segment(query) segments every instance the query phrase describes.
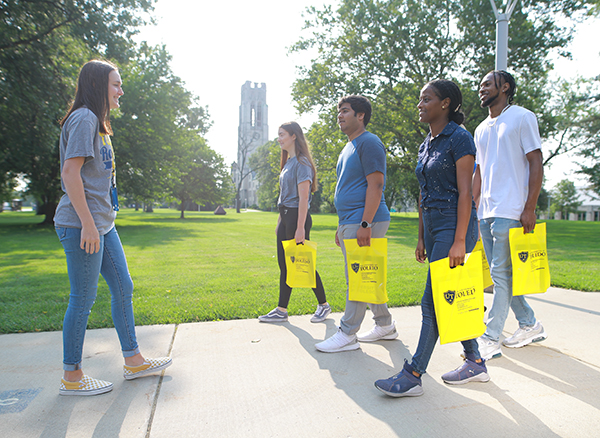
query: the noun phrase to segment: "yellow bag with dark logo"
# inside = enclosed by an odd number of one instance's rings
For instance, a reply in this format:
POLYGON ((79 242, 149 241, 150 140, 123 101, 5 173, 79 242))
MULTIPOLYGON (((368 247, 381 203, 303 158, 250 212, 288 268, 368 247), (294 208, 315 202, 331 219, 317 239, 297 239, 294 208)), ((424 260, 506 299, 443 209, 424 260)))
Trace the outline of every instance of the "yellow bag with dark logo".
POLYGON ((483 321, 484 317, 483 283, 482 272, 482 256, 481 251, 475 251, 467 255, 464 265, 453 268, 449 268, 449 259, 446 258, 430 263, 430 270, 434 305, 441 344, 467 340, 477 338, 485 332, 486 327, 483 321))
POLYGON ((297 245, 295 239, 285 241, 281 241, 284 249, 287 273, 286 282, 289 287, 296 288, 316 288, 316 268, 317 244, 306 239, 303 244, 297 245))
POLYGON ((476 244, 475 249, 474 247, 473 252, 480 251, 482 256, 483 285, 484 289, 488 287, 493 285, 493 281, 491 277, 490 267, 487 260, 484 249, 483 244, 481 239, 479 239, 476 244))
POLYGON ((523 228, 514 228, 509 230, 509 236, 513 276, 513 296, 528 294, 545 293, 550 286, 550 276, 547 253, 546 236, 546 223, 538 223, 532 233, 523 234, 523 228))
POLYGON ((387 238, 372 238, 370 246, 359 247, 356 239, 345 239, 344 243, 346 255, 349 285, 349 300, 375 304, 383 304, 388 301, 388 297, 386 288, 387 276, 387 238))

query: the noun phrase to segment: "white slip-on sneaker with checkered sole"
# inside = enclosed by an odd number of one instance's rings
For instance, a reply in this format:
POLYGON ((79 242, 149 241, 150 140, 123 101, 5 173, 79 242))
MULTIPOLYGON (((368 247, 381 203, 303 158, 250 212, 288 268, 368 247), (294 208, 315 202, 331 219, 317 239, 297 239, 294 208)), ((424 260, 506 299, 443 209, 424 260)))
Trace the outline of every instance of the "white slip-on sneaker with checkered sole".
POLYGON ((164 370, 172 364, 172 357, 162 357, 160 358, 152 359, 146 358, 144 364, 137 366, 130 366, 124 365, 123 369, 124 371, 123 377, 128 380, 132 380, 150 374, 164 370))
POLYGON ((96 395, 108 392, 113 389, 113 384, 110 382, 100 380, 92 378, 84 374, 80 381, 75 382, 71 382, 61 379, 61 384, 59 388, 59 394, 67 396, 87 396, 96 395))

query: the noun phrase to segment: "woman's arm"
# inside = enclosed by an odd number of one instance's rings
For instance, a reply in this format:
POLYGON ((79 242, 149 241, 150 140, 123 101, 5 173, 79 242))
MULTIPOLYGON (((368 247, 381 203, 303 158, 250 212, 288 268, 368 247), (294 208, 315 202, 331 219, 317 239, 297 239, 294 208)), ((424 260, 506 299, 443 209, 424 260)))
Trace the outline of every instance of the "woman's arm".
POLYGON ((476 208, 480 206, 479 205, 481 194, 481 185, 482 187, 481 172, 480 167, 481 166, 477 165, 475 172, 473 176, 472 189, 473 196, 476 208))
POLYGON ((280 225, 281 221, 281 213, 280 215, 279 213, 278 218, 275 231, 276 237, 278 234, 278 229, 280 225))
POLYGON ((456 161, 457 184, 459 195, 457 209, 457 224, 455 234, 454 242, 448 254, 450 266, 450 268, 463 264, 465 256, 466 250, 465 240, 471 214, 472 206, 472 191, 473 179, 474 155, 465 155, 456 161))
POLYGON ((422 215, 422 210, 421 205, 422 197, 420 193, 418 204, 419 217, 418 236, 418 242, 417 247, 415 251, 415 257, 418 262, 423 263, 426 261, 426 253, 424 241, 424 227, 422 215))
POLYGON ((295 234, 296 245, 297 244, 303 243, 305 239, 305 224, 308 211, 308 201, 311 183, 308 179, 298 184, 298 192, 299 198, 298 215, 297 228, 295 234))
POLYGON ((82 224, 80 248, 90 254, 99 252, 100 244, 99 234, 86 200, 84 188, 81 176, 81 169, 85 161, 85 157, 77 157, 65 160, 61 174, 62 179, 68 196, 82 224))

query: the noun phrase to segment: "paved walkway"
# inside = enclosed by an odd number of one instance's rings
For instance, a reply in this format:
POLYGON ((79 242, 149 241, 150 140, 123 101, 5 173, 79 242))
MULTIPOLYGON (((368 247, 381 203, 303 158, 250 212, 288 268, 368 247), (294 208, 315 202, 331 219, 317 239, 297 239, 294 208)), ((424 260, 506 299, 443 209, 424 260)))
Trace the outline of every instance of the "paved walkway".
MULTIPOLYGON (((128 381, 123 380, 117 337, 113 329, 89 330, 86 338, 84 364, 86 373, 115 383, 113 392, 95 397, 63 397, 58 395, 62 353, 61 332, 0 335, 2 370, 0 377, 0 437, 99 437, 320 437, 561 437, 598 437, 600 426, 600 293, 585 293, 552 288, 546 293, 529 299, 549 335, 546 341, 519 349, 504 349, 504 357, 488 362, 492 381, 455 387, 443 384, 441 374, 460 365, 461 344, 437 345, 423 383, 425 394, 418 398, 392 399, 375 390, 372 382, 395 373, 415 349, 420 328, 420 307, 392 308, 400 335, 397 340, 362 345, 360 350, 334 354, 317 353, 313 344, 333 334, 341 314, 335 314, 323 324, 311 324, 308 316, 291 317, 287 324, 273 325, 247 320, 139 327, 138 336, 142 350, 147 356, 172 354, 175 363, 163 375, 128 381)), ((505 327, 507 335, 518 327, 511 313, 505 327)), ((372 321, 366 320, 362 328, 368 328, 372 321)), ((486 305, 490 305, 491 296, 486 294, 486 305)))

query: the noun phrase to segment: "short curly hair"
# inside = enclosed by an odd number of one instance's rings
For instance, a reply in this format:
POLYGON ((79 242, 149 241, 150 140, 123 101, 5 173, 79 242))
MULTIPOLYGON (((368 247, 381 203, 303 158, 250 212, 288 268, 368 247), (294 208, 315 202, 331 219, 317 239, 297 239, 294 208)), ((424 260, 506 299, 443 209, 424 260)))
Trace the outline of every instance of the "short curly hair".
POLYGON ((341 98, 338 103, 338 110, 345 103, 349 103, 352 109, 356 113, 364 113, 364 117, 363 121, 366 128, 370 120, 372 112, 372 108, 369 99, 363 96, 357 95, 348 95, 341 98))

